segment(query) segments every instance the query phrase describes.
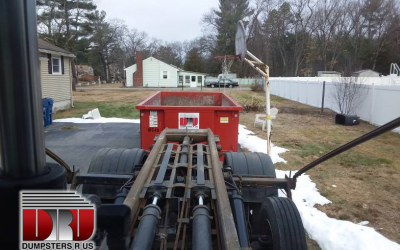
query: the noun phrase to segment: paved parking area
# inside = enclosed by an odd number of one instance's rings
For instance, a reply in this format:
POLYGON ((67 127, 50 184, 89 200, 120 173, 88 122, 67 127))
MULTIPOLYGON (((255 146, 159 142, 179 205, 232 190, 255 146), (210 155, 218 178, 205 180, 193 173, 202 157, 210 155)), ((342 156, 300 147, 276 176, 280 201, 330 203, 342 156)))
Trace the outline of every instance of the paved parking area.
MULTIPOLYGON (((99 149, 107 147, 112 148, 133 148, 140 147, 140 125, 133 123, 110 123, 96 124, 92 123, 88 124, 64 123, 53 123, 53 124, 45 128, 45 139, 46 147, 55 153, 71 166, 75 165, 75 169, 81 169, 81 171, 86 172, 90 164, 91 159, 99 149)), ((48 157, 48 161, 54 162, 48 157)))

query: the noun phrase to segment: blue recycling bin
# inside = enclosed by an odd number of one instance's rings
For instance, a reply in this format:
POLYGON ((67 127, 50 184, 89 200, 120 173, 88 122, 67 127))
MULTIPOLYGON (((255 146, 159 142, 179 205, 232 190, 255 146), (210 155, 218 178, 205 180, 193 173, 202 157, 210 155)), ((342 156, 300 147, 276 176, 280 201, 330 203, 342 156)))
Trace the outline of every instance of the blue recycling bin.
POLYGON ((48 122, 47 115, 48 117, 48 102, 47 98, 43 98, 45 99, 42 99, 43 113, 43 117, 44 125, 45 127, 49 125, 48 122))
POLYGON ((51 125, 52 124, 53 116, 52 118, 52 113, 54 101, 52 98, 46 98, 47 100, 48 105, 47 106, 47 110, 46 114, 47 120, 47 125, 51 125))

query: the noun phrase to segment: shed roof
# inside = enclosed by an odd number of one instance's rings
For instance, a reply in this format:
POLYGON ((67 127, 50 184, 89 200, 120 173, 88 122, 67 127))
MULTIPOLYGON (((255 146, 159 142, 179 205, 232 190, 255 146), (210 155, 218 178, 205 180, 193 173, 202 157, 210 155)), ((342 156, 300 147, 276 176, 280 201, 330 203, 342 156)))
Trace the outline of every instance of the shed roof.
POLYGON ((342 74, 340 72, 334 71, 318 71, 318 73, 323 73, 330 74, 328 73, 335 74, 342 74))
POLYGON ((39 51, 45 53, 52 53, 70 57, 75 57, 74 54, 53 44, 52 44, 41 39, 38 39, 38 43, 39 51))
POLYGON ((180 72, 184 73, 188 72, 186 73, 192 73, 202 75, 207 75, 207 73, 203 73, 191 71, 182 70, 181 68, 180 72))
POLYGON ((360 70, 353 73, 355 73, 360 74, 358 73, 370 72, 374 72, 379 74, 380 73, 370 69, 363 69, 365 70, 360 70))

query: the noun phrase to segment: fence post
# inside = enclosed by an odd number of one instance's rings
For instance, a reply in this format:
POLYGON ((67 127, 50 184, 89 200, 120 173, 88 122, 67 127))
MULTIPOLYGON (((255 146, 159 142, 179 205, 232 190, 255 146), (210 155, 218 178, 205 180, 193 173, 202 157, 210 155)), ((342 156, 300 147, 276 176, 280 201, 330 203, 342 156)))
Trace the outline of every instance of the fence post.
POLYGON ((321 109, 321 113, 323 113, 324 108, 324 104, 325 90, 325 81, 323 81, 323 85, 322 96, 322 102, 321 109))
POLYGON ((371 105, 370 113, 369 122, 372 123, 373 123, 373 116, 372 118, 374 106, 375 92, 375 83, 372 83, 372 90, 371 105))
POLYGON ((300 82, 298 79, 297 84, 297 101, 300 102, 300 82))

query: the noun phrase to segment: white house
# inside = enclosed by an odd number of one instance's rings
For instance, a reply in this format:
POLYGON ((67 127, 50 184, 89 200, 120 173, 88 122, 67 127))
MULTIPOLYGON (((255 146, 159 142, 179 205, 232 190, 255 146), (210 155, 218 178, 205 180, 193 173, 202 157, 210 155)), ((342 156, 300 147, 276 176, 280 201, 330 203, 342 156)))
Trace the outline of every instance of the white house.
POLYGON ((144 60, 143 61, 142 55, 139 51, 136 55, 136 59, 137 63, 128 67, 124 69, 126 76, 126 87, 174 87, 187 86, 194 87, 203 85, 204 87, 204 82, 206 74, 204 73, 185 71, 173 65, 168 64, 157 59, 153 57, 150 57, 144 60))

